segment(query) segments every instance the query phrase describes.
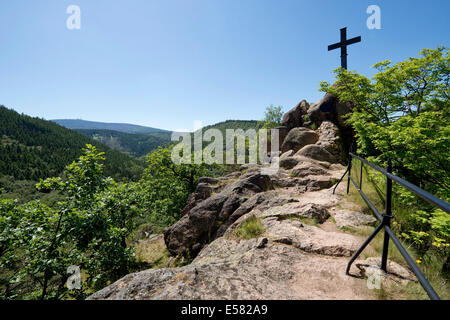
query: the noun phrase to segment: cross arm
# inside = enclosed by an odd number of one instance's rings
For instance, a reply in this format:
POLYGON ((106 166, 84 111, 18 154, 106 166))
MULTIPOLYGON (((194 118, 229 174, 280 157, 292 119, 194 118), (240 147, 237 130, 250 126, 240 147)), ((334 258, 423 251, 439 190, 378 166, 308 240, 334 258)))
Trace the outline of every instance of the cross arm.
POLYGON ((354 38, 353 38, 346 41, 345 44, 346 45, 350 45, 356 43, 361 42, 361 36, 359 36, 354 38))
POLYGON ((328 51, 334 50, 340 48, 342 45, 342 43, 335 43, 337 44, 329 45, 328 47, 328 51))

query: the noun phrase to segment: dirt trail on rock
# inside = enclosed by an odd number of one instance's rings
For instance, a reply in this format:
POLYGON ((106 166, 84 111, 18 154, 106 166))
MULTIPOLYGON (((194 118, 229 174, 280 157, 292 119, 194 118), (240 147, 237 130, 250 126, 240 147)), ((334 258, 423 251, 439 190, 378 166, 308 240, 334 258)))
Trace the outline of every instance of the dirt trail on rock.
MULTIPOLYGON (((340 232, 328 214, 336 214, 341 210, 337 206, 345 201, 341 194, 344 186, 340 186, 334 196, 331 189, 298 193, 295 188, 283 188, 271 192, 272 200, 255 208, 242 216, 229 227, 224 235, 218 238, 204 248, 189 266, 177 268, 152 269, 129 275, 93 295, 88 299, 273 299, 330 299, 345 300, 376 299, 373 291, 369 290, 365 278, 355 264, 351 270, 352 277, 345 274, 346 265, 350 257, 363 241, 361 237, 340 232), (252 216, 260 217, 266 231, 256 239, 236 239, 232 232, 252 216), (325 222, 312 225, 302 221, 305 217, 316 218, 320 217, 325 222), (290 201, 280 201, 284 198, 290 201)), ((336 174, 343 174, 342 167, 336 174)))
MULTIPOLYGON (((317 232, 311 237, 310 241, 318 246, 322 243, 322 254, 318 253, 307 253, 308 259, 301 259, 292 265, 295 275, 292 281, 291 285, 297 299, 314 300, 360 300, 375 299, 374 291, 368 289, 365 277, 362 276, 359 269, 352 265, 351 276, 346 275, 345 272, 349 258, 365 239, 361 237, 340 232, 334 223, 328 220, 323 224, 317 226, 322 232, 317 232), (348 251, 341 250, 339 256, 333 256, 333 251, 329 248, 342 248, 348 246, 348 251), (323 243, 326 238, 326 244, 323 243)), ((344 201, 341 193, 344 188, 342 185, 334 196, 331 189, 327 189, 319 191, 305 193, 298 198, 299 203, 320 205, 326 207, 330 213, 340 211, 335 207, 344 201)))

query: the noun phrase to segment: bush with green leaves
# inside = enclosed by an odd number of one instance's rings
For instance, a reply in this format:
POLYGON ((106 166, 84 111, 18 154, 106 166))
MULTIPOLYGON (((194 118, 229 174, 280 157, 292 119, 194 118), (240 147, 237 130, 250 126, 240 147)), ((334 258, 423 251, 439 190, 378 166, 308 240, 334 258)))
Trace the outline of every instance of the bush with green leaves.
MULTIPOLYGON (((33 202, 23 205, 18 205, 14 200, 0 200, 0 282, 1 286, 0 299, 31 298, 38 298, 41 293, 44 283, 48 281, 51 275, 64 275, 65 264, 69 263, 70 255, 64 255, 58 250, 49 251, 55 239, 54 231, 58 221, 58 216, 55 211, 37 202, 33 202)), ((54 289, 48 294, 53 297, 59 296, 67 278, 54 276, 52 285, 54 289)), ((65 245, 63 240, 60 245, 65 245)))
POLYGON ((172 147, 168 148, 159 147, 157 150, 147 156, 147 167, 144 172, 143 178, 140 182, 141 208, 149 218, 148 222, 152 223, 158 230, 171 225, 180 219, 181 211, 186 204, 187 199, 191 193, 195 191, 199 178, 201 177, 214 175, 221 171, 218 165, 194 164, 175 164, 171 158, 172 147))
POLYGON ((37 187, 42 190, 59 190, 64 197, 55 208, 51 208, 37 201, 22 205, 9 200, 0 200, 0 277, 2 284, 2 298, 23 298, 58 299, 72 295, 76 298, 83 298, 93 290, 97 290, 125 275, 136 266, 133 248, 127 246, 126 239, 132 230, 134 219, 138 212, 135 202, 136 198, 125 185, 115 183, 112 179, 103 177, 103 153, 98 153, 94 146, 88 145, 78 161, 67 166, 61 177, 50 178, 40 182, 37 187), (66 281, 68 277, 67 270, 72 264, 80 267, 84 276, 81 290, 67 292, 66 281))

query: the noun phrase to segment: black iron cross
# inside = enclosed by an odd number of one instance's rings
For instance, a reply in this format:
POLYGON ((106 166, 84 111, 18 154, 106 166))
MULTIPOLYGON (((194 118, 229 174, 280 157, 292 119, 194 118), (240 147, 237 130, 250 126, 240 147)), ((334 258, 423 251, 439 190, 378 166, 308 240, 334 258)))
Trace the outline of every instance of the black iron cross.
POLYGON ((334 50, 340 48, 341 50, 341 64, 342 68, 347 69, 347 46, 360 42, 361 42, 361 38, 360 36, 347 40, 347 28, 341 28, 340 31, 341 42, 328 46, 328 51, 334 50))

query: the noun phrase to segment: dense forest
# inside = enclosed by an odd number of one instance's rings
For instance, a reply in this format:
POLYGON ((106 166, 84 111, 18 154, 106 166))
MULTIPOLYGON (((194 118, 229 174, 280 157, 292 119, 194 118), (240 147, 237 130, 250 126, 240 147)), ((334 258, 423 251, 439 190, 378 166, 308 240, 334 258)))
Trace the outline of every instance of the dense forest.
POLYGON ((67 164, 77 159, 81 154, 81 149, 87 144, 92 144, 107 155, 107 159, 105 163, 105 174, 119 180, 128 179, 135 179, 141 175, 143 164, 122 153, 111 149, 98 142, 78 133, 60 126, 53 122, 20 114, 3 106, 0 106, 0 176, 4 175, 11 176, 18 180, 30 180, 37 181, 42 178, 59 175, 67 164))
POLYGON ((139 158, 151 152, 161 146, 169 146, 171 142, 171 132, 156 132, 144 134, 138 134, 126 133, 112 130, 90 129, 73 129, 80 133, 104 144, 111 148, 128 154, 131 156, 139 158))

